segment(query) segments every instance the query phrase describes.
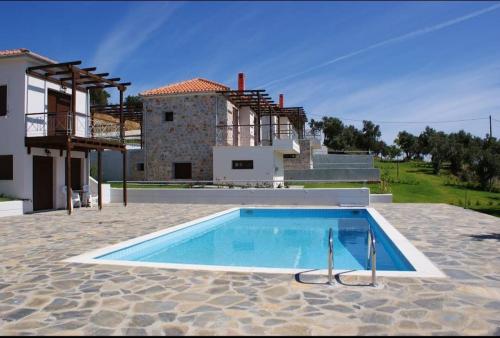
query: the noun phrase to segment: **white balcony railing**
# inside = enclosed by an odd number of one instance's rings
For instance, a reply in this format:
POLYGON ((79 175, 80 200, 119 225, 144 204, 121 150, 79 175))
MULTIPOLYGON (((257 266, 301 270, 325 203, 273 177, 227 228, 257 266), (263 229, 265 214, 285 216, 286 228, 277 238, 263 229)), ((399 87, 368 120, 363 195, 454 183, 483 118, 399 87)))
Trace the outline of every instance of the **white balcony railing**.
POLYGON ((80 113, 69 113, 65 114, 57 113, 46 112, 42 113, 31 113, 25 115, 25 137, 43 137, 52 136, 71 135, 88 138, 95 138, 116 140, 120 140, 120 123, 110 120, 98 118, 90 118, 88 115, 80 113))

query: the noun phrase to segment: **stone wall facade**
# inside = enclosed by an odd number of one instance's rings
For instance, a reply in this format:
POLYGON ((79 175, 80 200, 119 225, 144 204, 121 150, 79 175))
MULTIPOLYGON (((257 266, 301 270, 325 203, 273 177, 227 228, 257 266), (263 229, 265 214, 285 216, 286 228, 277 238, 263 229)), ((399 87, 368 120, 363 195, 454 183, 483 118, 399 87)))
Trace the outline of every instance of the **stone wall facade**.
POLYGON ((217 128, 218 125, 232 125, 233 105, 220 95, 215 93, 197 93, 189 94, 170 95, 149 97, 143 97, 144 109, 144 148, 145 180, 163 181, 174 179, 174 163, 191 163, 193 180, 213 180, 213 160, 212 147, 219 142, 232 144, 232 133, 225 128, 217 128), (166 121, 165 112, 173 112, 173 121, 166 121))
POLYGON ((144 164, 142 168, 145 168, 144 157, 144 149, 134 149, 128 151, 127 165, 128 167, 128 180, 133 181, 141 181, 145 180, 145 170, 140 170, 141 168, 141 164, 144 164))
POLYGON ((288 170, 301 170, 312 169, 313 165, 312 156, 312 151, 311 147, 310 140, 306 139, 301 139, 303 140, 299 140, 300 154, 297 154, 295 158, 284 158, 284 167, 285 171, 288 170))

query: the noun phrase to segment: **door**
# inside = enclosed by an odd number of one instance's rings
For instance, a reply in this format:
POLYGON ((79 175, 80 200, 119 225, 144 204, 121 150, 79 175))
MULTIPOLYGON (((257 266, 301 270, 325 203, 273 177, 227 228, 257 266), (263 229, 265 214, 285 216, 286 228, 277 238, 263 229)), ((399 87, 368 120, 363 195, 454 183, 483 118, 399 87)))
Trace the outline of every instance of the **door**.
POLYGON ((69 130, 68 125, 68 114, 70 110, 71 102, 71 96, 69 95, 52 90, 48 90, 48 107, 47 107, 49 115, 48 122, 48 136, 58 135, 62 134, 63 135, 67 134, 68 130, 69 130))
POLYGON ((53 209, 53 157, 33 156, 33 207, 34 211, 42 210, 53 209))
POLYGON ((177 179, 191 179, 192 177, 192 168, 191 163, 174 163, 174 178, 177 179))
POLYGON ((82 190, 82 160, 79 158, 71 158, 71 186, 72 190, 82 190))

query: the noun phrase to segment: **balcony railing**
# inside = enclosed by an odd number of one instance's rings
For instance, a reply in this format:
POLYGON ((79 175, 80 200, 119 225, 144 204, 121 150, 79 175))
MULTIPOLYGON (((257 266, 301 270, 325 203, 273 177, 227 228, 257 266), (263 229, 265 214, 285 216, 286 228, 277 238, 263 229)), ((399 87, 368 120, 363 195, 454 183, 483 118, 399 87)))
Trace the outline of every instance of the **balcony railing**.
POLYGON ((25 115, 25 137, 32 137, 61 136, 71 135, 88 138, 95 138, 113 140, 120 140, 120 123, 110 119, 94 118, 82 113, 69 113, 65 114, 48 112, 42 113, 30 113, 25 115))
POLYGON ((298 142, 299 138, 299 134, 293 129, 276 131, 274 127, 271 131, 271 140, 269 136, 269 125, 261 125, 260 136, 257 126, 253 125, 241 125, 237 126, 229 125, 220 125, 216 127, 216 145, 219 146, 267 146, 271 145, 272 141, 282 139, 289 139, 298 142))

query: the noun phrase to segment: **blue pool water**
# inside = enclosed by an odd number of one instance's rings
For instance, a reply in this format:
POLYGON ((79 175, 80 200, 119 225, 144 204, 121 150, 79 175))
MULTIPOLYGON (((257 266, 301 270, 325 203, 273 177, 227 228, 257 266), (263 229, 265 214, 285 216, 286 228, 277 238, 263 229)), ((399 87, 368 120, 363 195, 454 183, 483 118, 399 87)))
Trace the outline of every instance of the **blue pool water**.
POLYGON ((159 237, 98 257, 97 259, 207 265, 275 268, 300 269, 327 269, 328 236, 329 228, 333 228, 334 238, 334 255, 335 269, 358 270, 371 269, 367 260, 368 244, 367 229, 371 226, 377 241, 377 270, 414 271, 412 266, 365 209, 247 209, 243 208, 229 213, 159 237))

